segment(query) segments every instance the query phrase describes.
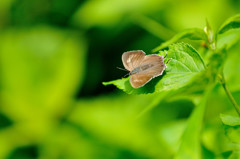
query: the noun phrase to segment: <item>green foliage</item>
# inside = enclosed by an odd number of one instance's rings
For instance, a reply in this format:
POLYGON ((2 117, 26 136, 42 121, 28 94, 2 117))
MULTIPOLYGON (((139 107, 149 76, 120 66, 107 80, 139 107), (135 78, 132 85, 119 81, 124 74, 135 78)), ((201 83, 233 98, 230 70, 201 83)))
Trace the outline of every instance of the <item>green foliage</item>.
POLYGON ((181 141, 182 139, 182 142, 178 151, 175 157, 177 159, 190 159, 194 158, 197 159, 202 158, 201 151, 201 140, 200 142, 201 136, 202 123, 203 119, 205 110, 207 98, 211 92, 212 91, 212 87, 206 91, 203 98, 197 106, 197 107, 191 115, 189 119, 188 124, 184 132, 181 141))
MULTIPOLYGON (((72 95, 76 92, 76 87, 77 85, 81 86, 84 74, 85 45, 82 39, 77 37, 73 32, 60 30, 52 27, 40 26, 29 29, 19 29, 17 30, 13 28, 7 30, 0 35, 0 48, 1 52, 0 56, 1 70, 1 79, 0 83, 1 89, 1 96, 6 98, 1 98, 1 108, 14 124, 3 131, 0 135, 1 142, 0 145, 1 149, 0 158, 4 158, 9 152, 20 146, 24 146, 26 144, 33 144, 48 133, 48 131, 54 129, 56 120, 51 120, 55 116, 62 116, 71 102, 72 95), (12 131, 17 133, 8 133, 12 131), (24 134, 23 136, 18 134, 24 134)), ((15 156, 13 153, 11 156, 15 156)))
MULTIPOLYGON (((129 102, 128 96, 117 97, 113 96, 109 98, 105 96, 91 100, 82 100, 77 103, 77 108, 71 114, 69 120, 77 125, 82 127, 82 129, 88 130, 90 133, 89 137, 91 138, 91 135, 95 135, 98 139, 101 144, 104 139, 105 143, 105 147, 100 147, 95 150, 100 149, 105 149, 113 143, 117 147, 121 146, 127 148, 131 153, 136 154, 141 154, 141 156, 147 156, 151 158, 157 158, 157 156, 162 156, 163 158, 170 157, 167 155, 171 152, 170 147, 163 147, 165 140, 160 137, 154 136, 161 132, 158 129, 157 132, 152 132, 152 130, 147 129, 149 122, 143 119, 136 120, 136 117, 141 110, 150 102, 155 98, 154 96, 144 95, 139 96, 131 96, 131 102, 129 102), (119 133, 122 129, 126 130, 120 133, 119 133), (146 123, 139 121, 144 120, 146 123), (94 124, 98 121, 98 125, 94 124), (102 116, 103 112, 106 115, 102 116), (100 131, 95 131, 97 129, 100 131)), ((111 155, 111 152, 106 154, 111 155)), ((97 152, 96 155, 97 158, 97 152)))
POLYGON ((238 80, 240 77, 239 71, 240 73, 239 57, 239 53, 238 51, 240 47, 240 42, 238 42, 229 52, 224 66, 224 70, 223 70, 226 77, 226 81, 228 81, 228 84, 231 91, 235 92, 240 90, 239 80, 238 80))
POLYGON ((221 34, 218 34, 217 39, 217 44, 216 44, 218 49, 220 50, 226 48, 228 50, 232 47, 239 41, 240 37, 240 29, 236 30, 238 29, 234 30, 230 30, 225 32, 221 34))
MULTIPOLYGON (((164 42, 152 51, 157 51, 167 47, 169 49, 159 52, 160 56, 168 53, 168 58, 172 58, 172 60, 168 65, 163 75, 157 80, 155 79, 141 88, 136 89, 132 88, 129 82, 129 78, 121 79, 109 82, 105 82, 102 84, 107 85, 112 84, 116 86, 129 94, 160 93, 158 92, 164 93, 169 92, 168 97, 173 95, 173 92, 179 92, 180 88, 186 88, 182 90, 190 90, 192 86, 194 91, 198 91, 194 85, 206 86, 204 95, 189 119, 189 121, 181 139, 181 144, 175 156, 178 159, 185 158, 189 159, 194 158, 202 158, 201 143, 200 139, 201 137, 202 122, 205 110, 207 98, 211 92, 215 82, 218 79, 223 86, 227 94, 235 107, 239 107, 229 91, 226 85, 223 73, 221 73, 227 52, 235 43, 237 43, 240 36, 236 29, 239 28, 239 16, 236 16, 226 21, 221 27, 217 35, 217 48, 212 29, 207 21, 206 33, 200 29, 190 29, 178 34, 168 41, 164 42), (177 41, 180 41, 186 38, 193 40, 201 40, 209 44, 210 53, 208 62, 209 62, 207 69, 198 52, 193 47, 186 43, 181 43, 171 44, 177 41), (206 85, 202 85, 204 80, 206 85), (201 82, 195 82, 198 80, 201 82), (201 80, 199 80, 200 76, 201 80)), ((239 127, 240 118, 224 115, 221 116, 223 122, 226 126, 226 136, 234 143, 239 143, 240 141, 239 135, 240 131, 239 127)), ((153 107, 167 95, 162 97, 155 101, 143 112, 148 111, 153 107)), ((237 156, 237 153, 233 153, 230 157, 237 156)))
POLYGON ((210 1, 154 0, 97 0, 80 1, 76 0, 2 0, 0 4, 0 139, 0 158, 7 159, 35 158, 44 159, 150 159, 183 159, 213 159, 233 159, 240 158, 240 137, 240 128, 239 119, 233 105, 237 108, 240 101, 240 65, 239 61, 240 57, 239 1, 214 0, 210 1), (129 78, 114 80, 126 74, 115 68, 121 65, 121 54, 129 50, 143 50, 148 53, 153 51, 162 56, 168 54, 166 61, 172 58, 162 76, 156 77, 144 86, 138 89, 133 89, 129 82, 129 78), (110 86, 103 86, 101 81, 111 81, 103 83, 110 86), (205 18, 209 19, 205 25, 205 18))
POLYGON ((225 126, 225 128, 226 134, 230 141, 236 144, 240 145, 240 135, 239 137, 240 131, 240 117, 233 116, 227 115, 223 115, 222 113, 221 117, 222 121, 225 126))
POLYGON ((161 43, 162 44, 154 49, 153 48, 153 52, 155 52, 163 49, 169 46, 169 45, 178 41, 180 41, 184 39, 195 40, 199 40, 207 42, 207 37, 205 33, 202 29, 196 28, 192 29, 188 29, 181 32, 172 37, 171 39, 165 42, 161 43))
POLYGON ((220 34, 222 34, 230 30, 235 29, 239 29, 240 27, 240 15, 235 15, 237 16, 234 16, 225 21, 220 28, 218 32, 220 34))
POLYGON ((239 154, 240 148, 240 117, 238 117, 230 115, 221 114, 221 119, 224 125, 225 129, 225 133, 227 137, 232 143, 233 149, 233 151, 232 155, 228 158, 239 158, 240 156, 240 152, 239 154))
POLYGON ((236 16, 230 18, 224 22, 224 23, 220 28, 217 35, 217 45, 219 49, 225 48, 224 47, 228 49, 238 42, 240 38, 240 15, 236 15, 236 16))
POLYGON ((221 119, 224 124, 230 126, 240 126, 240 118, 235 116, 228 115, 224 114, 221 114, 221 119))

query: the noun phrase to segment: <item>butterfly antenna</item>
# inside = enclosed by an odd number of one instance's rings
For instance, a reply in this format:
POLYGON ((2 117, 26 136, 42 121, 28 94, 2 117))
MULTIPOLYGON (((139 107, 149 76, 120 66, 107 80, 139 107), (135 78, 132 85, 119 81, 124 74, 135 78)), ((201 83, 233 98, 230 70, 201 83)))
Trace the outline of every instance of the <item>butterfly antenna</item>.
POLYGON ((123 69, 125 68, 115 67, 117 68, 124 71, 129 71, 125 69, 123 69))
POLYGON ((168 64, 172 59, 171 57, 165 64, 168 64))

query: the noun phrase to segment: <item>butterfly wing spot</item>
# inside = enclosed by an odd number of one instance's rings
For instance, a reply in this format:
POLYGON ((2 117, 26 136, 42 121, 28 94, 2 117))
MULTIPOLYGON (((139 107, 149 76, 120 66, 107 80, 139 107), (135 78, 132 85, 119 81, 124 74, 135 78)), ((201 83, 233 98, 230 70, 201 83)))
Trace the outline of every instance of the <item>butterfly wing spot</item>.
POLYGON ((125 68, 126 69, 130 71, 134 70, 137 66, 138 67, 144 58, 145 57, 145 53, 141 50, 135 50, 137 51, 132 51, 124 52, 122 56, 122 61, 125 68))
POLYGON ((127 60, 127 63, 132 63, 132 59, 133 59, 135 55, 133 54, 129 56, 127 60))
POLYGON ((138 88, 143 86, 150 81, 152 77, 144 74, 133 74, 132 76, 131 74, 130 80, 130 84, 131 84, 133 88, 138 88))

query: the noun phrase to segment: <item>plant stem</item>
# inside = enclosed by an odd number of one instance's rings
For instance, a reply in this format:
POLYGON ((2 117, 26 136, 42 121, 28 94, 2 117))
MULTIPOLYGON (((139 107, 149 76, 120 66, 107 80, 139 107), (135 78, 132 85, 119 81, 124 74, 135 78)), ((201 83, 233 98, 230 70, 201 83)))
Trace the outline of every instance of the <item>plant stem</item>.
MULTIPOLYGON (((228 97, 233 105, 239 116, 240 116, 240 107, 235 100, 227 86, 226 83, 223 72, 223 68, 222 67, 219 75, 218 75, 220 83, 221 83, 228 97)), ((217 37, 218 33, 214 39, 213 31, 208 21, 209 20, 206 20, 206 24, 207 24, 204 30, 208 37, 208 40, 210 45, 210 49, 214 52, 216 52, 217 37)))
POLYGON ((228 97, 233 105, 239 116, 240 116, 240 107, 235 100, 227 86, 225 80, 223 73, 223 71, 220 76, 219 75, 220 81, 228 97))

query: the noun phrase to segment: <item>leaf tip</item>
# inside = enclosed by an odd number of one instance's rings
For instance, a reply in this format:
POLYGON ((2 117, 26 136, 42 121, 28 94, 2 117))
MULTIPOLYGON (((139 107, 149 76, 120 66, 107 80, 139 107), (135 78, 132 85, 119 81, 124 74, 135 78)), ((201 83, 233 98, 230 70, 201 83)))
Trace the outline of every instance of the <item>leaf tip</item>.
POLYGON ((101 83, 105 86, 112 84, 111 81, 109 82, 103 82, 101 83))

